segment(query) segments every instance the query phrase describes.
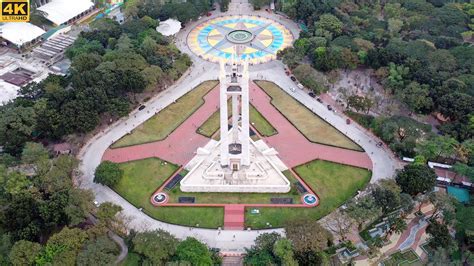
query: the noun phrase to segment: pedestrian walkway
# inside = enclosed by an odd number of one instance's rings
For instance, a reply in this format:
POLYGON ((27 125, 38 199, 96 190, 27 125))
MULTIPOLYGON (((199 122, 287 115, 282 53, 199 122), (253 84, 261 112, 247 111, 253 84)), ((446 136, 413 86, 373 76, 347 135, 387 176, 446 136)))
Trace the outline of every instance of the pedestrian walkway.
POLYGON ((372 162, 366 153, 335 147, 315 143, 311 142, 282 115, 271 103, 271 98, 258 86, 251 81, 250 86, 251 103, 270 123, 273 127, 277 130, 278 134, 264 139, 269 145, 277 150, 283 162, 290 168, 292 168, 310 161, 317 159, 325 160, 352 166, 368 169, 372 170, 372 162))
POLYGON ((245 206, 240 204, 229 204, 224 206, 224 229, 227 230, 244 230, 244 226, 245 206))
POLYGON ((217 110, 219 103, 219 86, 217 86, 204 96, 204 104, 187 119, 164 140, 121 148, 107 149, 103 156, 103 160, 108 160, 113 162, 120 163, 147 158, 156 157, 178 165, 186 165, 194 156, 198 148, 204 146, 209 142, 208 138, 196 132, 197 128, 201 125, 217 110))

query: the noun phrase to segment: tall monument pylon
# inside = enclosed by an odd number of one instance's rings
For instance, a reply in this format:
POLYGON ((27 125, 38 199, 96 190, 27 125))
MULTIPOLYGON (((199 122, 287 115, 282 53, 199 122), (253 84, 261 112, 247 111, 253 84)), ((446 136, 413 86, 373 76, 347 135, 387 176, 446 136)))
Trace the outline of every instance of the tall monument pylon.
POLYGON ((219 81, 220 99, 220 141, 211 139, 205 147, 198 148, 195 157, 184 167, 189 171, 180 182, 180 189, 185 192, 218 192, 271 193, 286 193, 290 191, 290 183, 282 172, 288 169, 284 163, 278 158, 276 150, 267 146, 263 140, 254 141, 250 138, 249 107, 249 69, 247 61, 234 58, 228 61, 220 61, 219 81), (230 100, 232 108, 228 110, 228 100, 230 100))
POLYGON ((220 85, 220 134, 221 138, 220 155, 221 153, 220 162, 223 167, 227 166, 234 171, 238 171, 241 167, 250 165, 250 153, 249 149, 250 145, 249 126, 249 74, 247 61, 235 60, 234 56, 231 61, 227 63, 222 60, 220 62, 220 73, 219 77, 220 85), (228 97, 232 102, 231 119, 231 127, 228 126, 229 118, 229 112, 227 102, 228 97))

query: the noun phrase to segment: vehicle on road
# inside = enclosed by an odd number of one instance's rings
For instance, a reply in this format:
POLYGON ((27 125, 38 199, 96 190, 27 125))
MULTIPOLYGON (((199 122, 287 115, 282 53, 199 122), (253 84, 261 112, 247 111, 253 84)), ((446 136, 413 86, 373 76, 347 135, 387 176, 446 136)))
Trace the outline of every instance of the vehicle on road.
POLYGON ((330 111, 334 110, 333 109, 331 105, 327 105, 327 109, 330 111))
POLYGON ((315 96, 317 95, 313 92, 309 92, 308 95, 313 98, 317 97, 315 96))
POLYGON ((294 92, 297 90, 293 87, 290 87, 290 89, 293 93, 294 92))
POLYGON ((145 109, 146 106, 145 105, 141 105, 138 109, 140 111, 144 109, 145 109))
POLYGON ((317 101, 321 103, 323 102, 321 98, 317 97, 319 98, 316 98, 317 101))
POLYGON ((296 81, 297 80, 294 76, 290 76, 290 78, 292 81, 296 81))

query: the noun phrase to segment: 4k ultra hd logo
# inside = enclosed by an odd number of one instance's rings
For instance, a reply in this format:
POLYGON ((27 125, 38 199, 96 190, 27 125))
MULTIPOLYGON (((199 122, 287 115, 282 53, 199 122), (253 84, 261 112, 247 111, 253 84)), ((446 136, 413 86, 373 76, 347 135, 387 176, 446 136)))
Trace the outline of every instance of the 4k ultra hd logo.
POLYGON ((0 22, 28 22, 30 17, 30 11, 29 0, 0 0, 1 5, 0 16, 0 22))

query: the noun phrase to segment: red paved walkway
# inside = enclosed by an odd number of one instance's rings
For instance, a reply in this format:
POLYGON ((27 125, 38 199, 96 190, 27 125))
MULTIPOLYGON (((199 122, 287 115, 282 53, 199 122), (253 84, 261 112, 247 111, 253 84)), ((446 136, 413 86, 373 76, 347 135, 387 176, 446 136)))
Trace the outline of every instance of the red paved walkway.
POLYGON ((224 206, 224 229, 227 230, 243 230, 244 228, 244 223, 245 207, 244 205, 236 204, 229 204, 224 206))
POLYGON ((366 153, 313 143, 309 141, 270 103, 271 98, 259 87, 251 81, 250 88, 251 102, 255 107, 270 123, 279 133, 264 140, 271 146, 275 148, 278 152, 280 157, 287 166, 291 168, 316 159, 320 159, 368 169, 372 169, 372 163, 369 157, 366 153))
MULTIPOLYGON (((277 129, 278 134, 264 139, 270 147, 274 147, 279 153, 279 156, 288 167, 291 168, 316 159, 320 159, 368 169, 372 169, 372 162, 366 153, 313 143, 309 141, 270 103, 271 98, 259 87, 251 81, 250 86, 251 102, 260 113, 277 129)), ((115 149, 109 149, 104 153, 103 160, 109 160, 115 162, 124 162, 153 157, 157 157, 179 165, 186 165, 193 157, 197 149, 206 145, 209 139, 201 135, 196 133, 196 129, 210 117, 218 109, 219 93, 218 85, 204 97, 205 103, 173 132, 165 140, 156 142, 115 149)))
POLYGON ((132 146, 121 148, 111 149, 107 149, 102 159, 119 163, 153 157, 157 157, 164 160, 180 165, 186 165, 194 156, 197 149, 206 145, 209 141, 209 139, 200 134, 196 133, 197 128, 201 125, 218 109, 219 99, 219 86, 213 89, 204 97, 205 103, 163 141, 160 141, 132 146))

